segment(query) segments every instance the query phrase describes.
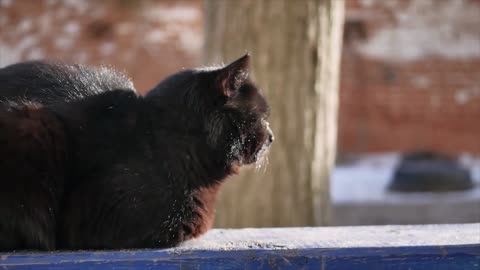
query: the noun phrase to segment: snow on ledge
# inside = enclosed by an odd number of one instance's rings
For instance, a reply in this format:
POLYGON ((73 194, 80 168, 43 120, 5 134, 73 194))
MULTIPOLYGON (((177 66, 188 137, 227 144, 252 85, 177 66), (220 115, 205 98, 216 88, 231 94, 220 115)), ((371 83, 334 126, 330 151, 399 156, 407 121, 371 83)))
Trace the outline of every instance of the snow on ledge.
POLYGON ((324 270, 335 269, 441 269, 458 270, 471 269, 479 266, 480 234, 480 223, 472 224, 411 226, 334 227, 258 229, 212 230, 203 237, 186 243, 180 247, 160 250, 146 250, 95 251, 36 253, 0 253, 0 269, 7 269, 320 269, 324 270))

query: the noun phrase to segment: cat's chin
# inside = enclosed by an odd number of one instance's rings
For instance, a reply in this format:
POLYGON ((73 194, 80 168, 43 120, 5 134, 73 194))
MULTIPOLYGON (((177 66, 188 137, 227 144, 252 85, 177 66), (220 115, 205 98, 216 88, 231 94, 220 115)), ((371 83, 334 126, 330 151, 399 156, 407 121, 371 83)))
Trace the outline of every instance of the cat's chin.
POLYGON ((265 169, 268 163, 268 153, 270 149, 270 144, 272 143, 265 143, 257 152, 253 157, 251 160, 247 160, 246 162, 235 162, 231 167, 232 174, 239 174, 240 171, 242 167, 253 168, 257 170, 261 169, 265 169))
POLYGON ((243 166, 244 165, 243 162, 239 161, 234 161, 230 166, 230 174, 234 175, 238 175, 240 172, 240 170, 243 166))
POLYGON ((251 165, 255 165, 253 166, 257 169, 259 169, 266 166, 268 162, 268 155, 270 148, 272 142, 267 140, 262 145, 258 150, 254 156, 253 162, 251 162, 251 165))

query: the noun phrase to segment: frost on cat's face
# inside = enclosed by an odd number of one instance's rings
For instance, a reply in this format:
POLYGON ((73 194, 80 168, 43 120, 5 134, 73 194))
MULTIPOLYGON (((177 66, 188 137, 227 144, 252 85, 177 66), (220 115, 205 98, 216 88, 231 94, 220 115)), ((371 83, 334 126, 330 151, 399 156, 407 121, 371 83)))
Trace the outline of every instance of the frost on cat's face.
POLYGON ((255 168, 258 169, 265 168, 268 163, 268 151, 274 139, 273 131, 271 130, 269 122, 265 120, 262 120, 266 130, 268 134, 268 138, 265 140, 260 149, 257 153, 255 157, 255 168))
POLYGON ((225 101, 222 105, 218 118, 222 118, 222 128, 227 130, 222 135, 228 134, 227 144, 230 144, 228 156, 234 157, 236 162, 240 165, 249 164, 255 164, 255 167, 261 167, 267 162, 266 155, 274 138, 272 131, 267 120, 269 111, 267 102, 253 82, 249 78, 249 70, 250 56, 246 55, 226 66, 216 71, 215 88, 219 90, 225 101))

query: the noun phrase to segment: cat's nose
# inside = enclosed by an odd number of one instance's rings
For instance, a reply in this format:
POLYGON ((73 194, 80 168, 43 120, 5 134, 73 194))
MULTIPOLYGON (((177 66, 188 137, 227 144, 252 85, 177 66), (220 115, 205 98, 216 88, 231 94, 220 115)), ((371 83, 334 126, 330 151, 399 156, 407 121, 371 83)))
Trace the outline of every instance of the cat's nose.
POLYGON ((267 128, 268 134, 268 139, 270 145, 274 140, 274 135, 271 129, 270 128, 270 127, 267 128))

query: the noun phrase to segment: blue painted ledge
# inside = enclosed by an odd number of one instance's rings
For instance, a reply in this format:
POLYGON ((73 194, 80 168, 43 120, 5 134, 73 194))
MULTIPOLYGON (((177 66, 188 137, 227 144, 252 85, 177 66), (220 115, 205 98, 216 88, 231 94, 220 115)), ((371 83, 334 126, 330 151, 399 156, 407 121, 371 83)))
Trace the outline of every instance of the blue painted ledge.
POLYGON ((458 270, 480 269, 480 223, 472 224, 410 226, 329 227, 317 228, 287 228, 263 229, 213 230, 203 237, 186 243, 177 248, 160 250, 127 250, 103 252, 99 251, 35 253, 0 253, 0 269, 320 269, 324 270, 335 269, 425 269, 458 270))

